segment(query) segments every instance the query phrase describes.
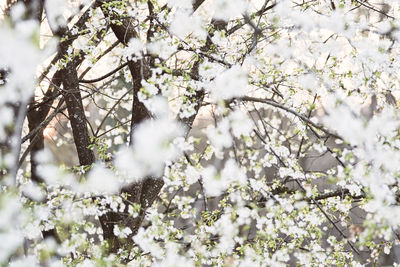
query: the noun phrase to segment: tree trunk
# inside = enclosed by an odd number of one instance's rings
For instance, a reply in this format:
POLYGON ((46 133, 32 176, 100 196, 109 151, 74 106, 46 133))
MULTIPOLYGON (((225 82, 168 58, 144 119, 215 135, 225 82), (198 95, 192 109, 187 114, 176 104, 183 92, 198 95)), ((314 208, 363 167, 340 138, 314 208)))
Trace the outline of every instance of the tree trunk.
POLYGON ((76 66, 72 60, 65 68, 62 72, 62 80, 63 88, 65 92, 64 97, 67 107, 69 118, 71 125, 74 140, 78 155, 80 165, 91 165, 95 160, 94 152, 89 148, 90 142, 90 138, 87 126, 86 116, 85 115, 80 92, 79 85, 78 75, 76 70, 76 66))

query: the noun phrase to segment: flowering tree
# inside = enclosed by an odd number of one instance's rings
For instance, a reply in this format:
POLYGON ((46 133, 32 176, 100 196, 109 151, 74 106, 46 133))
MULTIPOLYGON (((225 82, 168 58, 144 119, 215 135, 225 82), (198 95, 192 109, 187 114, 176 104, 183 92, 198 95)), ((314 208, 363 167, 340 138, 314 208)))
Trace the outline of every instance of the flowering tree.
POLYGON ((127 264, 141 266, 236 266, 337 265, 394 264, 399 261, 400 209, 399 203, 400 153, 400 116, 396 99, 400 85, 399 75, 400 5, 399 1, 331 0, 211 0, 178 1, 126 0, 69 1, 65 0, 8 0, 4 5, 0 28, 0 143, 1 147, 0 236, 0 264, 18 266, 110 266, 127 264))

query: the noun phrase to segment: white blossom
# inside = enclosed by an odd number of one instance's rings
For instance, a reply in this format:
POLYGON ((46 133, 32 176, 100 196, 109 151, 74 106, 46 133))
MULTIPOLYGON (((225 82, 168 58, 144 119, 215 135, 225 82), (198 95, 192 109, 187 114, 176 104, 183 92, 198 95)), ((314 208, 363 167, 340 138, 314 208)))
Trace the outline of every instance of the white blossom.
POLYGON ((45 6, 48 20, 49 20, 50 27, 55 30, 56 30, 61 27, 63 27, 67 24, 66 20, 63 15, 64 12, 67 8, 67 2, 64 0, 53 0, 51 1, 46 1, 45 6))
POLYGON ((236 65, 223 72, 215 78, 215 80, 207 87, 211 95, 212 100, 216 102, 222 100, 228 100, 232 98, 239 97, 243 96, 246 92, 247 82, 247 74, 238 66, 236 65))

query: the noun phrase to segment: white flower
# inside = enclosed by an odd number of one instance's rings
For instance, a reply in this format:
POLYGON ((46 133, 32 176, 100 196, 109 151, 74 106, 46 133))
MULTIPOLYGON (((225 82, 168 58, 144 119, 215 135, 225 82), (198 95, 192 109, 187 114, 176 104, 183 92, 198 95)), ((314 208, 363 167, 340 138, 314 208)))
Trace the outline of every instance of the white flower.
POLYGON ((213 146, 220 150, 225 147, 226 148, 230 147, 232 144, 232 138, 229 131, 230 127, 228 119, 224 118, 224 119, 220 121, 216 127, 212 125, 209 125, 206 130, 207 137, 208 137, 210 141, 213 146))
POLYGON ((229 181, 228 185, 229 184, 233 184, 231 183, 236 182, 240 184, 244 184, 246 181, 246 174, 243 169, 238 166, 234 160, 230 158, 226 162, 224 168, 221 173, 221 179, 224 180, 229 181))
POLYGON ((36 201, 42 201, 45 197, 45 195, 41 188, 36 185, 37 184, 31 183, 26 183, 21 186, 22 191, 24 194, 26 196, 36 201))
POLYGON ((66 25, 66 20, 63 15, 63 13, 67 8, 67 2, 64 0, 52 0, 50 1, 46 1, 45 4, 46 11, 47 17, 48 20, 51 28, 55 30, 66 25))
POLYGON ((120 188, 120 184, 117 178, 112 171, 100 164, 96 164, 88 174, 87 183, 83 185, 83 190, 88 192, 101 193, 105 193, 112 194, 117 192, 120 188))
POLYGON ((216 177, 216 171, 214 167, 213 166, 209 166, 205 168, 204 168, 202 172, 202 174, 204 185, 205 193, 210 196, 216 196, 220 195, 225 188, 226 188, 222 181, 221 181, 219 177, 216 177))
POLYGON ((240 97, 245 95, 248 82, 247 78, 247 74, 242 70, 240 66, 236 65, 231 68, 223 72, 215 78, 215 80, 209 85, 207 89, 208 89, 211 95, 211 99, 216 102, 223 100, 228 100, 235 97, 240 97))
POLYGON ((165 117, 154 120, 148 120, 142 123, 134 129, 133 142, 133 146, 131 147, 122 149, 117 155, 115 163, 117 168, 123 176, 130 180, 135 180, 144 178, 147 176, 154 176, 159 177, 162 175, 166 162, 174 160, 181 155, 181 151, 174 143, 174 139, 181 136, 183 134, 183 130, 180 124, 165 117))
POLYGON ((12 5, 11 11, 10 13, 13 20, 13 21, 17 21, 23 19, 23 17, 25 13, 25 7, 23 3, 21 2, 16 2, 16 3, 12 5))
POLYGON ((191 0, 184 0, 186 1, 178 0, 168 0, 168 6, 171 7, 176 7, 182 9, 189 10, 187 11, 192 10, 193 1, 191 0))
POLYGON ((253 128, 254 124, 252 120, 248 117, 240 110, 234 110, 236 111, 230 113, 229 117, 231 124, 232 133, 236 138, 240 138, 242 136, 248 136, 251 132, 253 128))
POLYGON ((385 245, 384 248, 384 253, 388 255, 390 254, 391 248, 391 244, 389 243, 385 245))
POLYGON ((209 166, 202 170, 202 174, 204 185, 205 190, 206 194, 212 196, 216 196, 220 195, 224 191, 229 188, 229 186, 236 183, 240 184, 244 184, 246 182, 247 178, 246 174, 243 169, 238 167, 236 163, 233 159, 228 159, 220 175, 219 176, 213 166, 209 166))
POLYGON ((8 266, 11 267, 39 267, 40 265, 38 261, 35 256, 31 255, 26 257, 16 259, 11 261, 8 266))
POLYGON ((141 249, 145 252, 149 252, 155 257, 159 259, 163 258, 162 248, 151 238, 149 238, 147 232, 142 228, 140 228, 137 234, 133 237, 133 242, 134 240, 135 244, 139 245, 141 249))
POLYGON ((213 16, 214 18, 228 21, 230 19, 235 16, 239 16, 243 14, 245 12, 246 6, 246 2, 243 0, 214 0, 212 7, 212 8, 215 12, 213 16))
POLYGON ((136 38, 132 38, 129 42, 127 46, 124 51, 127 58, 128 59, 130 60, 134 58, 139 58, 141 57, 141 53, 143 49, 143 45, 141 41, 140 40, 136 38))
POLYGON ((114 225, 113 232, 115 235, 121 238, 125 238, 129 236, 132 232, 132 230, 130 228, 126 227, 122 229, 121 229, 116 225, 114 225))
POLYGON ((161 96, 155 95, 158 92, 158 89, 154 86, 152 87, 148 86, 144 87, 149 91, 149 88, 153 88, 157 89, 157 91, 153 90, 148 93, 152 94, 156 96, 153 96, 145 100, 141 100, 145 105, 148 110, 158 118, 168 118, 169 113, 168 100, 164 97, 161 96))
POLYGON ((195 266, 192 260, 185 257, 179 255, 178 252, 179 251, 172 251, 168 250, 164 259, 160 261, 153 264, 152 265, 152 266, 157 267, 179 267, 183 266, 188 267, 195 266))
POLYGON ((202 40, 204 40, 207 36, 207 34, 202 24, 201 18, 195 15, 190 15, 189 13, 182 10, 178 10, 174 15, 174 18, 171 24, 170 29, 172 33, 176 34, 179 38, 184 39, 187 35, 192 34, 202 40))
POLYGON ((177 45, 172 43, 168 42, 168 40, 162 39, 153 42, 147 45, 147 48, 150 53, 158 55, 162 58, 165 59, 169 58, 172 54, 176 52, 176 49, 177 45))
POLYGON ((331 128, 335 130, 343 137, 353 145, 359 145, 365 138, 366 132, 361 119, 357 119, 352 113, 350 109, 349 109, 344 106, 341 106, 331 111, 330 115, 324 118, 324 122, 331 128))
POLYGON ((200 173, 191 165, 188 165, 185 171, 186 182, 190 185, 196 183, 200 177, 200 173))

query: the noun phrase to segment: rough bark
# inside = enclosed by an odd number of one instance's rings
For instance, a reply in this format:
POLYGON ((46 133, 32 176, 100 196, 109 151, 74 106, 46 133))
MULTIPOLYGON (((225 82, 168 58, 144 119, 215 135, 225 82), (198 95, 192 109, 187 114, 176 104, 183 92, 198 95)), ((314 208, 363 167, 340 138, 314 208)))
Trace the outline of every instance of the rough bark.
POLYGON ((76 66, 72 60, 63 70, 62 73, 62 81, 64 92, 64 97, 66 104, 71 125, 74 140, 78 155, 80 165, 89 165, 95 162, 95 158, 94 153, 89 147, 90 143, 90 139, 89 132, 87 126, 87 122, 83 107, 81 94, 79 88, 79 84, 78 75, 76 70, 76 66))

